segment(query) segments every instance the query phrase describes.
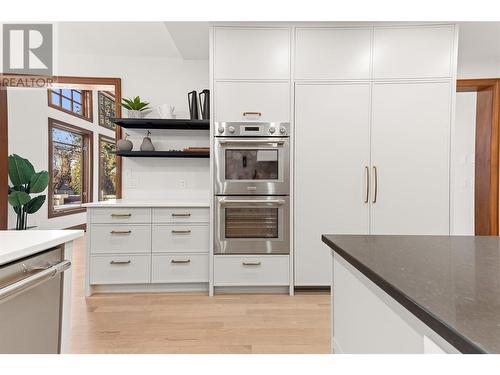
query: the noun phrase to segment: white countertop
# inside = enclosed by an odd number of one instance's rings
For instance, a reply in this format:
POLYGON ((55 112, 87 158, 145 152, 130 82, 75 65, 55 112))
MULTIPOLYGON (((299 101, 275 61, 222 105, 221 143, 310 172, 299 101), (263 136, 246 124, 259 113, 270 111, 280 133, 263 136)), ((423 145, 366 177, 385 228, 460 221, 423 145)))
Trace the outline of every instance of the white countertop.
POLYGON ((9 230, 7 231, 0 231, 0 265, 28 256, 32 255, 50 248, 56 246, 83 236, 84 230, 25 230, 23 231, 9 230))
POLYGON ((111 207, 209 207, 209 202, 202 200, 194 201, 178 199, 166 200, 145 200, 123 199, 117 199, 115 200, 111 200, 96 202, 87 203, 82 205, 84 207, 96 208, 111 207))

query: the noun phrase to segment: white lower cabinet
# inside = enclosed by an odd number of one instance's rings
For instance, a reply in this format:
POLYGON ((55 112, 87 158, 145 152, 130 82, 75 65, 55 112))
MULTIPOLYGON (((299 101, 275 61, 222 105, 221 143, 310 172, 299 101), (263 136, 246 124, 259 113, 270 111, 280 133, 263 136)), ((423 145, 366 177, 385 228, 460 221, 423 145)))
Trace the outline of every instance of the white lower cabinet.
POLYGON ((91 228, 91 233, 90 237, 92 254, 119 253, 148 253, 151 246, 151 226, 148 224, 126 225, 100 224, 93 224, 91 228))
POLYGON ((152 252, 208 252, 209 234, 209 229, 208 225, 186 225, 168 225, 154 224, 152 228, 152 252))
POLYGON ((209 274, 209 267, 208 254, 178 253, 180 254, 154 254, 152 260, 152 283, 177 283, 208 282, 209 274))
POLYGON ((258 256, 252 255, 244 256, 223 255, 214 257, 214 286, 289 286, 289 255, 268 255, 258 256))
POLYGON ((92 256, 90 263, 91 271, 90 280, 92 284, 121 284, 150 283, 151 254, 143 255, 116 255, 92 256))
POLYGON ((87 279, 86 294, 92 294, 92 285, 99 286, 98 291, 171 290, 168 284, 175 284, 174 289, 178 291, 183 290, 183 283, 186 290, 204 289, 203 284, 208 284, 209 278, 209 207, 167 207, 145 208, 107 207, 89 207, 88 218, 87 279))

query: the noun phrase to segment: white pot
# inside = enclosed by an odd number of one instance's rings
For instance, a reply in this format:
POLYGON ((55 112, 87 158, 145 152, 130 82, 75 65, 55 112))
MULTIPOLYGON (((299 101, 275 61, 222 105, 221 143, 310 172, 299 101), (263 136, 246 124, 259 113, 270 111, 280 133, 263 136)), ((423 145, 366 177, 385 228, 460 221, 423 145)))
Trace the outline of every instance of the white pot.
POLYGON ((128 110, 128 117, 131 118, 142 118, 142 112, 138 110, 128 110))

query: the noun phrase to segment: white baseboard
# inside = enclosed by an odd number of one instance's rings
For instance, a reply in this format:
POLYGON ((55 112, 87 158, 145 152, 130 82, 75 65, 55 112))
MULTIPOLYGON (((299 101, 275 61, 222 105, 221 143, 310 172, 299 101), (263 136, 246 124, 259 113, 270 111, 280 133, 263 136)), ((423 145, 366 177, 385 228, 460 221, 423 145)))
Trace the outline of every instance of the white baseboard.
POLYGON ((105 285, 92 285, 91 290, 92 294, 97 293, 157 293, 180 292, 208 292, 208 283, 176 283, 174 284, 127 284, 105 285))
POLYGON ((220 287, 215 286, 214 294, 290 294, 290 286, 267 286, 269 287, 263 286, 218 286, 220 287))

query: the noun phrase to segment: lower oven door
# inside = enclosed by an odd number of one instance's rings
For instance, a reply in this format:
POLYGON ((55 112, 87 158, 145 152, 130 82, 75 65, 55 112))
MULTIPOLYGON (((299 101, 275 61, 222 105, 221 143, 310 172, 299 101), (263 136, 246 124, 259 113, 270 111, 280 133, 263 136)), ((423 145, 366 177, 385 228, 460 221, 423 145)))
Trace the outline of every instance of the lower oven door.
POLYGON ((215 254, 289 254, 290 237, 289 196, 217 196, 216 201, 216 221, 215 254))

